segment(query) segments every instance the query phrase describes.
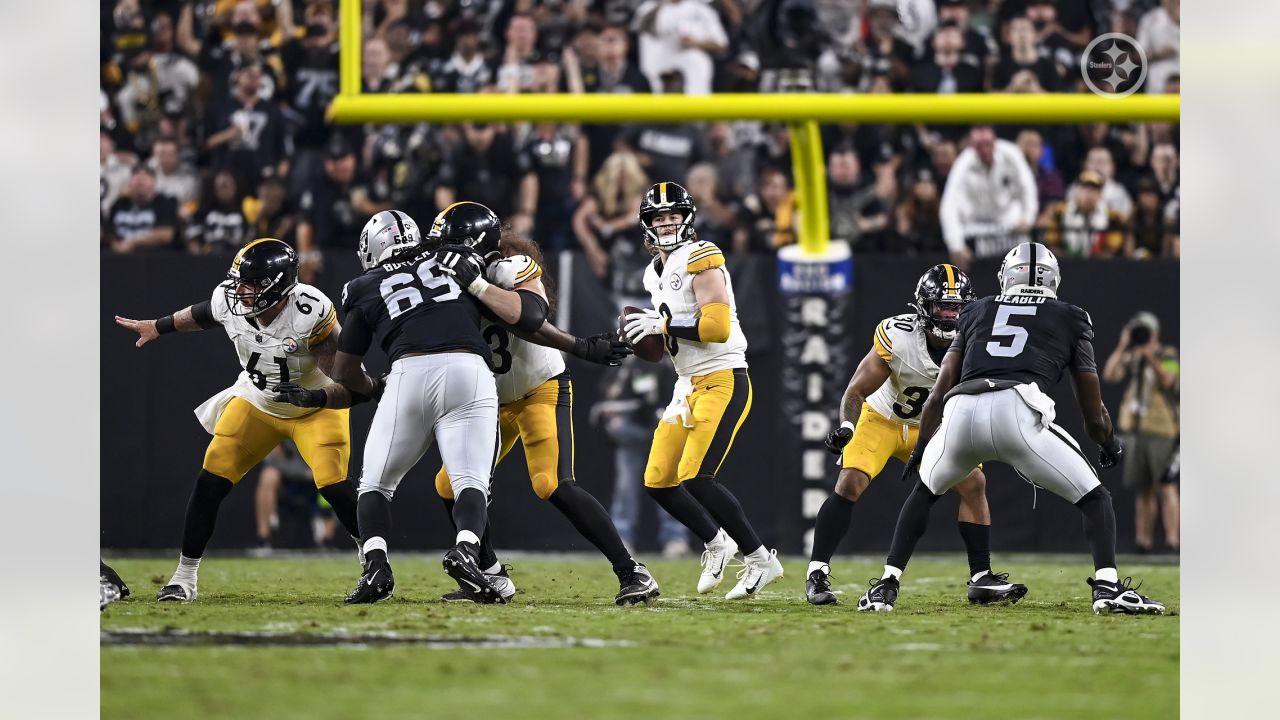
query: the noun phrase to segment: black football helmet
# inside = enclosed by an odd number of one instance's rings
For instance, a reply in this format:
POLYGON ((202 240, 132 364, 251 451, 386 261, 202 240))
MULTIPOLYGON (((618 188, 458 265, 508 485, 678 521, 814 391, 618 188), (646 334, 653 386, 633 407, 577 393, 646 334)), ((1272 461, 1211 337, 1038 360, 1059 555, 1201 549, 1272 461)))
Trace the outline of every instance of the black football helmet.
POLYGON ((250 243, 240 250, 233 261, 223 286, 226 302, 231 314, 239 316, 255 317, 284 299, 298 283, 298 255, 291 246, 281 240, 270 238, 261 238, 250 243))
POLYGON ((668 251, 697 239, 693 226, 696 215, 696 208, 690 195, 685 188, 675 182, 662 182, 651 186, 643 197, 639 213, 639 219, 644 235, 645 244, 650 247, 668 251), (659 234, 651 222, 656 216, 672 211, 681 212, 684 217, 675 234, 664 237, 659 234))
POLYGON ((952 340, 955 336, 959 314, 965 305, 977 298, 970 278, 956 266, 948 264, 939 264, 932 267, 922 275, 917 284, 914 307, 927 332, 941 340, 952 340), (938 311, 944 305, 954 306, 957 312, 955 318, 947 319, 940 317, 938 311))
POLYGON ((480 255, 487 263, 500 256, 502 226, 496 214, 485 205, 469 201, 455 202, 437 215, 424 241, 424 246, 431 251, 446 246, 464 246, 480 255))

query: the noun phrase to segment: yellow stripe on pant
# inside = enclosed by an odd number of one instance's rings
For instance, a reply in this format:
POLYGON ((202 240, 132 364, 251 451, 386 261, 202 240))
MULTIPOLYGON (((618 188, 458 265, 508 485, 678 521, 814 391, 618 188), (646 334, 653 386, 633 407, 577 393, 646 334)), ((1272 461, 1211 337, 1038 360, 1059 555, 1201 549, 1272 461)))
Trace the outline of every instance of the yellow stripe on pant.
MULTIPOLYGON (((574 480, 574 439, 572 419, 572 383, 567 372, 546 381, 520 400, 500 406, 499 413, 500 446, 498 463, 507 455, 518 441, 523 443, 530 480, 535 494, 542 500, 548 499, 561 483, 574 480)), ((437 492, 441 498, 453 499, 454 495, 446 470, 442 466, 435 478, 437 492)))
POLYGON ((350 454, 349 409, 321 409, 300 418, 280 418, 267 414, 240 397, 235 397, 228 404, 215 426, 214 437, 207 448, 202 469, 236 483, 285 439, 291 439, 312 471, 316 486, 321 488, 346 480, 350 454))
POLYGON ((749 413, 752 400, 752 388, 746 367, 718 371, 702 376, 693 376, 693 390, 688 399, 695 427, 687 428, 678 423, 671 424, 660 421, 655 432, 645 474, 645 487, 665 488, 672 487, 694 477, 714 478, 721 468, 739 429, 749 413))

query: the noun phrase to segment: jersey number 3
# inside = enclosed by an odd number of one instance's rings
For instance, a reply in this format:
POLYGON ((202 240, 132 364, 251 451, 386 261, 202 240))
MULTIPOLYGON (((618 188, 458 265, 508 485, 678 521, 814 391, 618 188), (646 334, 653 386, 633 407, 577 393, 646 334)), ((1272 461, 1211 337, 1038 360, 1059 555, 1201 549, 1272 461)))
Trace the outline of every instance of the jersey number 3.
POLYGON ((510 336, 506 330, 496 325, 487 326, 482 334, 491 351, 491 367, 493 372, 500 375, 509 372, 512 366, 512 355, 509 350, 510 336))
POLYGON ((1025 306, 1001 305, 997 312, 991 334, 992 340, 987 343, 985 347, 988 354, 995 357, 1004 357, 1009 358, 1018 356, 1023 352, 1029 336, 1026 329, 1017 325, 1011 324, 1015 316, 1035 316, 1039 306, 1025 306), (996 338, 1010 338, 1007 345, 1004 340, 997 341, 996 338))
POLYGON ((424 262, 417 267, 418 286, 413 285, 415 277, 409 273, 398 273, 385 278, 380 285, 380 291, 388 311, 389 318, 393 319, 424 302, 423 290, 428 293, 427 300, 438 302, 454 300, 460 297, 461 291, 457 284, 432 263, 424 262))

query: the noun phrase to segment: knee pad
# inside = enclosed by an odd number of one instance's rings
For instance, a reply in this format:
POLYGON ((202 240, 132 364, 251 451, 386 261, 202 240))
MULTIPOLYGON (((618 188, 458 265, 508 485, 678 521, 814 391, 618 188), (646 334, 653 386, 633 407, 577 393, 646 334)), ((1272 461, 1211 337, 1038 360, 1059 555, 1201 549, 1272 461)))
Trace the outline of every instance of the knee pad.
POLYGON ((533 489, 538 498, 542 500, 548 500, 561 484, 553 473, 536 473, 531 476, 531 481, 533 489))
POLYGON ((489 494, 489 484, 487 479, 483 479, 471 477, 459 477, 457 478, 450 478, 451 487, 455 498, 461 495, 462 492, 468 489, 473 489, 482 493, 487 499, 489 494))

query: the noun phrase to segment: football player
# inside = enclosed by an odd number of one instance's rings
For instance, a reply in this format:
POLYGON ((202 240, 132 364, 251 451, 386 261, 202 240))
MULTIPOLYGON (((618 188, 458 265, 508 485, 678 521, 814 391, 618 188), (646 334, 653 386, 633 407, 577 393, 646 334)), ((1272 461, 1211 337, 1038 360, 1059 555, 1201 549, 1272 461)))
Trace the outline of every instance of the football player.
POLYGON ((496 385, 487 361, 491 351, 479 332, 480 305, 438 261, 435 245, 426 244, 415 220, 399 210, 386 210, 373 215, 362 230, 357 252, 365 272, 343 286, 344 326, 331 376, 336 383, 316 389, 283 384, 275 389, 280 400, 306 407, 344 407, 349 395, 366 396, 375 393, 380 383, 367 375, 360 363, 377 338, 392 365, 367 438, 359 490, 358 512, 364 532, 364 572, 345 601, 350 604, 375 603, 392 597, 395 585, 386 545, 391 529, 390 502, 402 478, 421 458, 434 439, 451 474, 455 544, 443 557, 444 570, 461 586, 469 587, 483 603, 505 602, 479 567, 480 538, 486 531, 489 481, 496 450, 498 415, 496 385))
POLYGON ((645 475, 646 490, 668 512, 706 543, 698 591, 706 594, 721 583, 726 565, 741 547, 746 561, 736 586, 725 595, 728 600, 749 596, 784 575, 775 551, 764 547, 735 497, 715 479, 750 408, 752 396, 746 356, 747 342, 738 322, 732 286, 722 253, 714 244, 698 241, 693 227, 697 210, 687 190, 674 182, 654 184, 644 195, 639 212, 646 248, 656 256, 646 269, 643 281, 655 307, 625 316, 624 333, 632 344, 649 335, 661 335, 679 377, 673 398, 655 432, 645 475))
MULTIPOLYGON (((458 281, 470 290, 475 288, 482 303, 497 302, 498 294, 467 273, 476 267, 458 256, 471 252, 490 259, 483 276, 485 282, 519 296, 520 301, 539 307, 512 324, 490 319, 482 320, 482 333, 492 351, 491 364, 496 377, 499 406, 499 463, 519 440, 522 444, 534 493, 560 511, 611 563, 621 586, 614 600, 619 606, 651 601, 660 595, 659 587, 646 567, 630 556, 605 508, 575 481, 571 378, 559 350, 547 346, 555 341, 531 333, 542 328, 556 332, 545 319, 549 311, 549 295, 542 279, 541 253, 536 244, 503 232, 496 214, 481 204, 466 202, 450 208, 430 234, 447 248, 441 261, 465 274, 458 281)), ((481 548, 482 566, 498 591, 509 598, 516 589, 485 538, 481 548)), ((454 498, 447 467, 436 473, 436 491, 450 505, 454 498)), ((464 587, 443 597, 451 601, 471 601, 474 594, 464 587)), ((615 364, 630 350, 613 335, 617 353, 608 360, 615 364)), ((610 344, 602 335, 587 341, 610 344)))
POLYGON ((970 303, 960 317, 955 338, 942 364, 936 384, 923 408, 917 443, 904 471, 904 479, 920 468, 919 479, 902 507, 883 574, 859 600, 858 611, 892 610, 899 592, 900 576, 927 525, 929 511, 939 496, 962 480, 978 462, 997 460, 1010 464, 1023 478, 1068 500, 1081 511, 1094 558, 1095 578, 1089 578, 1094 613, 1162 613, 1165 607, 1119 579, 1115 556, 1115 518, 1111 497, 1077 443, 1055 423, 1055 403, 1046 393, 1068 368, 1088 435, 1100 445, 1099 464, 1105 468, 1115 465, 1123 451, 1101 397, 1093 345, 1092 321, 1086 311, 1056 298, 1061 276, 1056 258, 1040 243, 1021 243, 1006 255, 998 275, 1001 294, 970 303))
MULTIPOLYGON (((806 585, 807 600, 814 605, 836 604, 837 597, 830 589, 830 559, 847 531, 854 504, 892 456, 906 463, 915 444, 920 414, 936 380, 940 363, 955 334, 957 321, 963 307, 976 298, 969 276, 951 264, 938 264, 921 276, 915 290, 915 312, 887 318, 876 327, 870 352, 862 359, 844 394, 840 408, 841 425, 827 435, 826 447, 833 453, 842 455, 842 468, 834 491, 818 512, 806 585)), ((954 489, 960 495, 959 529, 967 550, 970 572, 967 592, 970 603, 1015 602, 1027 593, 1025 585, 1009 583, 1007 574, 991 572, 989 544, 990 516, 985 493, 985 477, 980 468, 973 468, 954 489)))
MULTIPOLYGON (((216 287, 210 299, 156 320, 135 320, 116 316, 116 323, 139 334, 138 348, 167 333, 223 328, 236 348, 243 370, 234 384, 195 410, 203 426, 213 435, 187 507, 179 565, 169 582, 158 592, 157 600, 190 602, 197 597, 197 570, 215 525, 220 504, 242 477, 285 439, 291 439, 311 469, 317 487, 350 535, 358 540, 355 490, 346 481, 350 448, 348 409, 315 410, 277 401, 268 388, 289 381, 307 389, 326 385, 335 360, 340 329, 332 302, 317 288, 298 282, 298 255, 287 243, 265 237, 247 244, 234 258, 225 281, 216 287)), ((345 407, 371 396, 347 396, 345 407)))

